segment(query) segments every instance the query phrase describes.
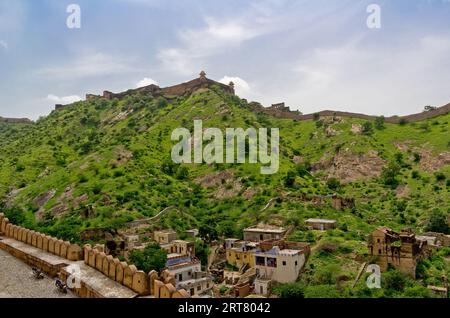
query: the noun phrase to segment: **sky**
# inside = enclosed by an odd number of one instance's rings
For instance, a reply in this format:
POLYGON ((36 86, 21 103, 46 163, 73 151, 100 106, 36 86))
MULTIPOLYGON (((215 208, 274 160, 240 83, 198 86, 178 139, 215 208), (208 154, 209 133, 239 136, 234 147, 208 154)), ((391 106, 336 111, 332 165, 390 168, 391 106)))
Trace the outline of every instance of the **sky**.
POLYGON ((265 106, 284 101, 293 110, 309 113, 327 109, 390 116, 420 112, 425 105, 441 106, 450 102, 450 0, 226 0, 0 0, 0 116, 38 118, 49 114, 56 104, 64 104, 85 98, 86 93, 101 94, 103 90, 118 92, 154 83, 162 87, 174 85, 197 77, 201 70, 205 70, 208 78, 227 83, 232 79, 240 97, 260 102, 265 106), (74 11, 66 12, 71 3, 80 7, 80 28, 69 28, 66 21, 74 11), (372 21, 373 11, 368 12, 368 6, 374 4, 380 7, 379 28, 369 28, 366 20, 372 21))

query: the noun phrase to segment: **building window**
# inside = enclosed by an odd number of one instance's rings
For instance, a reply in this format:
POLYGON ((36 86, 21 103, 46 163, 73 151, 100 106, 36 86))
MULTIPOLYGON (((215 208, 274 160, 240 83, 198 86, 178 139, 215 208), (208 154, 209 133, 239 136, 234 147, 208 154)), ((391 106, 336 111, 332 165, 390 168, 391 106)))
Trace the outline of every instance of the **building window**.
POLYGON ((260 234, 260 239, 262 242, 263 238, 263 234, 260 234))
POLYGON ((380 239, 377 239, 377 243, 380 243, 380 239))
POLYGON ((181 274, 179 274, 179 281, 182 281, 183 279, 183 275, 181 274))
POLYGON ((229 254, 229 257, 231 257, 231 251, 229 254))
POLYGON ((267 258, 267 266, 270 267, 277 267, 277 259, 275 258, 267 258))
POLYGON ((201 285, 200 285, 198 286, 197 287, 197 291, 201 291, 201 285))
POLYGON ((209 282, 208 284, 207 282, 207 288, 211 287, 210 286, 209 282))
POLYGON ((285 266, 286 266, 286 261, 282 261, 282 265, 285 266))
POLYGON ((295 266, 299 265, 298 264, 298 261, 295 261, 295 266))
POLYGON ((381 249, 379 249, 378 252, 378 254, 381 254, 381 249))
POLYGON ((257 256, 256 259, 256 265, 261 266, 265 266, 265 258, 263 257, 257 256))
POLYGON ((195 291, 193 287, 191 290, 190 288, 190 292, 191 296, 194 296, 195 295, 195 291))

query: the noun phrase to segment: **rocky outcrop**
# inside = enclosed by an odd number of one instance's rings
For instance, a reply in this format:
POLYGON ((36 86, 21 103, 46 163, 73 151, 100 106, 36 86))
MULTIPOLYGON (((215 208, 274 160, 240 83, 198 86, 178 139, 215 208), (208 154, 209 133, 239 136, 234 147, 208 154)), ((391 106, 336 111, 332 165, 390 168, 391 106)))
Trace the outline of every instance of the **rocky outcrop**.
POLYGON ((333 157, 325 157, 312 166, 313 171, 318 171, 320 170, 325 171, 328 177, 334 177, 338 179, 343 183, 347 183, 363 179, 367 179, 379 177, 386 162, 378 156, 377 152, 372 150, 365 154, 354 154, 348 150, 340 152, 333 157))

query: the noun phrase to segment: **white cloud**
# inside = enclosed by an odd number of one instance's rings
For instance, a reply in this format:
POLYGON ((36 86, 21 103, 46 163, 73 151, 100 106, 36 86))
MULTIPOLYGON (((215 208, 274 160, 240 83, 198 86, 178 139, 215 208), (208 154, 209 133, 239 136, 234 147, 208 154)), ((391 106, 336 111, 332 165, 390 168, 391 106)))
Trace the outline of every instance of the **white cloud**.
POLYGON ((231 82, 233 82, 235 86, 235 91, 237 95, 244 97, 248 96, 251 90, 251 88, 248 82, 239 77, 234 77, 226 76, 219 80, 219 82, 227 85, 231 82))
POLYGON ((8 49, 8 43, 6 41, 0 40, 0 47, 6 49, 8 49))
POLYGON ((147 86, 151 85, 155 85, 159 86, 158 82, 150 78, 145 77, 136 84, 137 89, 138 88, 147 86))
POLYGON ((245 42, 261 36, 266 35, 282 28, 287 27, 287 23, 280 23, 280 17, 274 15, 271 9, 267 7, 264 13, 259 7, 252 6, 250 10, 242 13, 238 16, 226 19, 220 19, 213 17, 204 17, 204 26, 200 28, 182 29, 177 33, 181 44, 177 47, 164 48, 159 51, 158 57, 162 63, 165 69, 184 75, 189 75, 204 67, 206 58, 216 55, 222 54, 227 51, 240 46, 245 42))
POLYGON ((52 94, 50 94, 47 96, 47 100, 49 100, 55 103, 56 104, 70 104, 82 100, 80 96, 75 95, 60 97, 57 96, 52 94))
POLYGON ((276 85, 267 89, 266 94, 281 96, 290 103, 301 104, 303 112, 311 112, 325 109, 345 110, 377 115, 402 115, 421 111, 424 105, 433 105, 440 106, 450 102, 450 96, 447 88, 450 81, 450 75, 447 71, 450 64, 448 57, 450 53, 450 41, 448 36, 429 36, 424 37, 413 43, 397 43, 395 47, 388 48, 382 47, 367 47, 363 41, 356 40, 338 47, 317 49, 307 52, 299 58, 292 68, 295 75, 282 86, 276 85))
POLYGON ((86 54, 78 57, 70 63, 60 66, 53 66, 40 69, 36 72, 38 76, 49 78, 64 79, 77 79, 86 77, 101 76, 117 74, 122 74, 126 72, 134 71, 135 69, 130 66, 129 59, 125 59, 101 53, 94 53, 92 54, 86 54))

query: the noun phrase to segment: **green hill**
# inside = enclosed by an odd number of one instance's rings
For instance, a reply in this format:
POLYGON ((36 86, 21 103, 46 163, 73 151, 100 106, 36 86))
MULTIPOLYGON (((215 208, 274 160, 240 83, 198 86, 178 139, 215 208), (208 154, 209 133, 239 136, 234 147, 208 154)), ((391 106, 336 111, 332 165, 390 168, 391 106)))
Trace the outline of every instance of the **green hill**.
MULTIPOLYGON (((388 226, 397 230, 408 227, 420 232, 430 228, 430 216, 439 212, 447 216, 450 211, 450 114, 414 123, 394 124, 335 116, 321 117, 303 121, 279 118, 255 112, 252 105, 216 85, 181 96, 167 95, 157 96, 137 91, 121 99, 93 98, 55 111, 33 124, 13 123, 0 123, 0 207, 13 222, 72 241, 92 240, 88 230, 114 231, 122 229, 127 222, 153 216, 169 206, 177 207, 161 219, 155 227, 171 227, 180 232, 195 227, 210 237, 240 237, 242 229, 259 222, 278 224, 292 228, 290 239, 314 243, 310 266, 331 267, 329 277, 318 277, 320 271, 306 272, 305 279, 316 288, 309 291, 311 297, 327 285, 337 286, 336 292, 348 296, 339 289, 340 283, 350 284, 366 251, 366 235, 377 226, 388 226), (172 130, 180 126, 192 130, 195 119, 202 119, 204 127, 280 128, 280 168, 277 174, 261 175, 258 164, 175 164, 170 160, 172 130), (339 221, 339 228, 325 233, 307 230, 303 221, 312 217, 333 218, 339 221), (331 194, 355 203, 342 210, 333 209, 331 194), (323 244, 333 244, 332 251, 323 252, 323 244)), ((447 262, 445 267, 429 265, 427 283, 436 283, 438 275, 449 271, 447 262)))

